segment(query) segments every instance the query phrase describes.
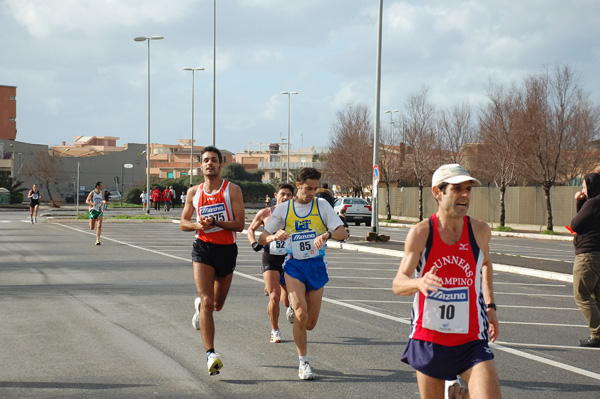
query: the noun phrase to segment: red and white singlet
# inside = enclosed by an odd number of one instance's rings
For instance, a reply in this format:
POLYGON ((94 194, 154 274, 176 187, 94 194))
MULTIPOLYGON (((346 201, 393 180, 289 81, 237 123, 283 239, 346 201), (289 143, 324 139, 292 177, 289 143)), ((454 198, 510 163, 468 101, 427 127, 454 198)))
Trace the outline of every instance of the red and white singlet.
MULTIPOLYGON (((193 205, 196 211, 196 220, 199 221, 204 217, 214 217, 216 221, 234 221, 229 190, 230 185, 229 181, 223 180, 222 184, 218 192, 211 194, 206 193, 204 189, 205 183, 200 184, 195 194, 193 201, 193 205)), ((196 230, 195 237, 203 241, 221 245, 232 244, 236 242, 236 233, 233 231, 225 230, 219 227, 215 227, 209 230, 196 230)))
POLYGON ((439 236, 437 214, 429 218, 430 231, 426 245, 414 274, 414 278, 420 278, 434 267, 438 268, 436 275, 442 278, 442 287, 436 292, 430 291, 427 298, 420 292, 416 292, 413 304, 410 338, 431 342, 447 346, 457 346, 476 340, 487 340, 489 327, 481 279, 484 256, 475 239, 469 217, 465 215, 462 235, 458 243, 451 245, 446 244, 439 236))

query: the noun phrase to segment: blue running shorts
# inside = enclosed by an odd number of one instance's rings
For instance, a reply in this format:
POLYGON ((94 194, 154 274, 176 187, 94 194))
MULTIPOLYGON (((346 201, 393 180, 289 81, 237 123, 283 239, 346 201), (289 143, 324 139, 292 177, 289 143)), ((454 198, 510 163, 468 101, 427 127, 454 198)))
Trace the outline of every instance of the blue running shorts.
POLYGON ((405 350, 401 358, 402 362, 409 364, 416 370, 430 377, 445 380, 455 380, 457 375, 461 374, 473 367, 478 363, 494 359, 494 356, 491 351, 486 340, 477 340, 462 345, 454 346, 446 346, 425 341, 413 339, 409 339, 405 350))
POLYGON ((318 257, 302 260, 298 260, 291 257, 284 263, 284 273, 299 280, 301 282, 306 286, 306 291, 318 290, 327 284, 329 280, 326 263, 323 257, 318 257))

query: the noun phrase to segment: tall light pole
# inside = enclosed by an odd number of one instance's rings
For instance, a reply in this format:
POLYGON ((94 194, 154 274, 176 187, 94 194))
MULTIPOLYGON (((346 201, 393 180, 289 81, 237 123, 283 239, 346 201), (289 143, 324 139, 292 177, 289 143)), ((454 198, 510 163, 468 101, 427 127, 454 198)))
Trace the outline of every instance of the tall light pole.
MULTIPOLYGON (((165 38, 162 36, 156 36, 146 37, 140 36, 134 38, 134 41, 140 42, 147 41, 148 43, 148 55, 147 66, 148 70, 147 99, 148 104, 147 109, 148 118, 147 125, 147 147, 146 151, 147 159, 147 168, 146 172, 147 178, 146 180, 147 184, 147 192, 150 193, 150 40, 160 40, 165 38)), ((147 209, 147 213, 150 214, 149 206, 147 209)))
POLYGON ((192 73, 192 106, 191 129, 191 141, 190 145, 191 149, 190 162, 190 187, 193 183, 193 173, 194 163, 193 159, 194 155, 193 147, 194 143, 194 104, 195 82, 195 71, 201 71, 205 68, 196 67, 198 68, 184 67, 183 66, 182 70, 191 71, 192 73))
POLYGON ((290 158, 290 143, 291 145, 290 136, 290 126, 291 104, 291 95, 296 94, 298 94, 298 92, 292 92, 282 91, 280 94, 288 95, 288 125, 287 146, 287 163, 286 176, 286 180, 289 184, 290 178, 289 170, 290 158))
POLYGON ((384 115, 385 114, 389 113, 390 115, 390 122, 392 130, 392 135, 393 133, 394 122, 393 119, 393 113, 395 113, 399 111, 397 110, 388 110, 384 111, 384 115))
MULTIPOLYGON (((380 104, 381 76, 381 62, 382 40, 382 24, 383 0, 379 0, 378 21, 377 55, 376 66, 376 82, 375 105, 374 137, 373 152, 373 164, 374 168, 379 162, 379 156, 380 104)), ((372 215, 372 221, 371 225, 372 229, 371 236, 378 237, 378 198, 376 193, 377 189, 377 180, 373 176, 372 215)))
POLYGON ((213 9, 213 95, 212 104, 213 116, 212 120, 213 124, 212 129, 212 145, 216 147, 216 0, 214 0, 213 9))

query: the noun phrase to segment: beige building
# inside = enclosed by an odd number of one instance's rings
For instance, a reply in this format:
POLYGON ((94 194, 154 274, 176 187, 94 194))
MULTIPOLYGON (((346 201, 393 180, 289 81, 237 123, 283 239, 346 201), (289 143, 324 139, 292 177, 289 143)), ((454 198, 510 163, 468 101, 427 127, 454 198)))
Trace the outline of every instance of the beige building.
POLYGON ((313 167, 324 174, 322 181, 327 181, 324 159, 327 153, 327 149, 314 147, 297 149, 290 149, 289 160, 287 154, 287 147, 286 143, 250 143, 248 149, 241 153, 235 154, 235 161, 244 165, 247 170, 253 170, 260 169, 264 171, 262 181, 266 183, 273 182, 283 181, 287 179, 287 171, 289 163, 290 176, 294 179, 297 171, 304 167, 313 167))

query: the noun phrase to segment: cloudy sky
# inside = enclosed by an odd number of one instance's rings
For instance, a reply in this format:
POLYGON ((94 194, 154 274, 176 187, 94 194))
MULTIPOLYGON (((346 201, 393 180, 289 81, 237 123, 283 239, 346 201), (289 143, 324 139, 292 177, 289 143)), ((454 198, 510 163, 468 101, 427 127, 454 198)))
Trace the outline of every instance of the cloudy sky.
MULTIPOLYGON (((192 76, 181 67, 205 67, 195 74, 195 136, 197 146, 212 143, 213 0, 0 0, 0 85, 17 86, 17 141, 55 145, 79 135, 104 135, 121 137, 119 143, 147 143, 147 44, 133 41, 133 37, 159 35, 166 39, 151 42, 151 142, 170 144, 190 137, 192 76)), ((349 101, 374 107, 378 0, 217 0, 216 145, 231 151, 243 151, 252 143, 276 142, 287 135, 288 98, 280 91, 298 91, 291 99, 292 148, 328 145, 336 113, 349 101)), ((472 0, 384 1, 381 109, 383 119, 383 110, 403 108, 409 95, 428 85, 433 104, 443 109, 468 100, 475 108, 485 102, 488 82, 508 84, 558 63, 571 65, 580 75, 580 81, 596 103, 600 105, 600 5, 598 0, 472 0)))

